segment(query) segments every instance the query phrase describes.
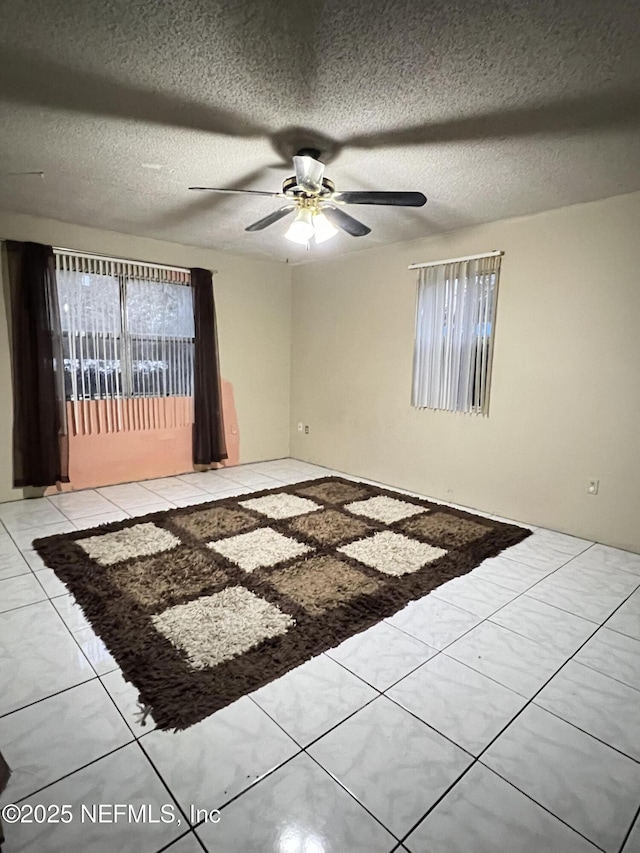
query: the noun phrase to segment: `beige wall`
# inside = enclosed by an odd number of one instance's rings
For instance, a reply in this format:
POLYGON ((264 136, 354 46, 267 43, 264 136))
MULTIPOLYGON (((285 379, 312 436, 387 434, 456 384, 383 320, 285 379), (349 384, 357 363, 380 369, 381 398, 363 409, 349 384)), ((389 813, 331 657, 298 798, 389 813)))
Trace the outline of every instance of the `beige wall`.
MULTIPOLYGON (((220 270, 215 282, 223 376, 233 384, 238 414, 241 462, 285 456, 289 453, 289 425, 294 456, 440 498, 640 551, 640 381, 640 288, 636 271, 636 245, 640 231, 640 193, 412 242, 366 250, 342 259, 293 268, 293 335, 291 331, 291 269, 285 265, 17 215, 0 214, 0 237, 33 240, 116 256, 220 270), (409 404, 416 276, 405 268, 410 262, 440 259, 495 249, 505 250, 498 304, 491 410, 488 418, 415 410, 409 404), (588 496, 586 488, 589 477, 600 478, 600 495, 588 496), (296 431, 298 420, 310 425, 309 436, 296 431)), ((0 387, 4 404, 0 410, 0 501, 22 496, 10 488, 11 424, 9 356, 4 303, 0 301, 0 387)))
POLYGON ((640 236, 640 194, 632 194, 417 241, 368 250, 334 261, 294 269, 291 414, 292 456, 439 498, 640 552, 640 282, 637 259, 640 236), (416 275, 406 265, 493 250, 505 250, 498 303, 490 416, 486 417, 411 409, 410 398, 416 275), (600 495, 587 495, 587 480, 600 478, 600 495), (310 426, 309 436, 295 430, 299 420, 310 426))
MULTIPOLYGON (((214 283, 222 376, 233 385, 240 437, 240 462, 245 462, 289 456, 291 274, 288 267, 280 263, 250 259, 229 254, 18 215, 0 213, 0 238, 28 240, 113 256, 191 267, 196 266, 218 270, 214 283)), ((0 410, 0 501, 20 498, 23 492, 11 489, 11 379, 5 306, 3 299, 0 306, 0 388, 3 404, 0 410)))

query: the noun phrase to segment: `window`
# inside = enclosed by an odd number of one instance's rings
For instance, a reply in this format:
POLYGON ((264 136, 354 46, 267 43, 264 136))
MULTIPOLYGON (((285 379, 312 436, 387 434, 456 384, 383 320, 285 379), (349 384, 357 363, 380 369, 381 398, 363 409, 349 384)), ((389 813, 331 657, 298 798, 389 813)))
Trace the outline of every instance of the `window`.
POLYGON ((193 396, 194 313, 189 273, 142 265, 98 260, 90 257, 59 254, 56 258, 56 274, 61 320, 66 400, 76 400, 193 396))
POLYGON ((413 368, 412 403, 414 407, 487 414, 488 410, 496 300, 501 257, 497 254, 486 256, 414 267, 419 269, 413 368))

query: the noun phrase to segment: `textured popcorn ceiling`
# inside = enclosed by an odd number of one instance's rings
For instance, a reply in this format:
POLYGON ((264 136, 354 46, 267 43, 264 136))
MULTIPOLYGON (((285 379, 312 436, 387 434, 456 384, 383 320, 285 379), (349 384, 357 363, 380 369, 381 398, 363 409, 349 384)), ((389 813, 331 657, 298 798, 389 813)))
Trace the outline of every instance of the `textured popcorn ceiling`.
POLYGON ((640 4, 635 0, 459 0, 420 2, 413 0, 249 0, 242 2, 207 0, 0 0, 0 208, 161 239, 278 259, 305 260, 423 236, 479 222, 535 212, 640 189, 640 4), (188 193, 188 185, 237 186, 275 190, 294 169, 283 160, 298 146, 315 142, 324 150, 328 175, 340 189, 422 190, 430 200, 424 209, 350 207, 374 232, 357 240, 344 234, 306 255, 283 238, 287 219, 260 233, 245 233, 244 227, 277 207, 278 199, 188 193), (9 174, 43 170, 44 177, 9 174))

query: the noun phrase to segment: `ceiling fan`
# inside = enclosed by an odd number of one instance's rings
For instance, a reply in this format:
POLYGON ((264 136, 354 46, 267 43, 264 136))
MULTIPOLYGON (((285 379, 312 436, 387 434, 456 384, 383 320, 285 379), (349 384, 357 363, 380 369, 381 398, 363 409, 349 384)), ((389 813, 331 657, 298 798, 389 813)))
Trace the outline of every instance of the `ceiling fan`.
POLYGON ((284 199, 288 202, 272 213, 248 226, 245 230, 249 232, 260 231, 295 212, 294 219, 285 235, 287 239, 308 247, 312 242, 321 243, 336 235, 340 229, 357 238, 371 232, 370 228, 344 211, 342 206, 350 204, 384 205, 418 207, 423 206, 428 199, 420 192, 356 191, 336 192, 334 183, 324 176, 324 164, 319 160, 320 152, 313 148, 302 148, 293 158, 295 174, 284 181, 281 192, 205 187, 189 187, 190 190, 224 193, 242 193, 284 199))

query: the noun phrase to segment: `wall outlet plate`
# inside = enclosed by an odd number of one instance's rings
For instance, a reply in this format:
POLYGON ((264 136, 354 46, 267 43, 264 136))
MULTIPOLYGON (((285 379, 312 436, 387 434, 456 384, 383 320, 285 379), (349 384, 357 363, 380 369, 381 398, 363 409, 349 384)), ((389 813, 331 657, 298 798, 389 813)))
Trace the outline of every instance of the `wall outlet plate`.
POLYGON ((309 426, 307 425, 305 425, 304 429, 304 433, 307 434, 309 434, 309 426))
POLYGON ((587 492, 592 495, 597 495, 599 490, 599 479, 590 479, 588 482, 587 492))

